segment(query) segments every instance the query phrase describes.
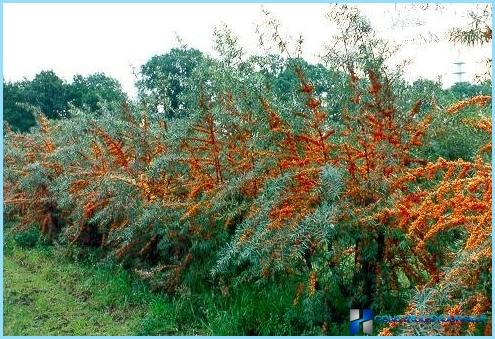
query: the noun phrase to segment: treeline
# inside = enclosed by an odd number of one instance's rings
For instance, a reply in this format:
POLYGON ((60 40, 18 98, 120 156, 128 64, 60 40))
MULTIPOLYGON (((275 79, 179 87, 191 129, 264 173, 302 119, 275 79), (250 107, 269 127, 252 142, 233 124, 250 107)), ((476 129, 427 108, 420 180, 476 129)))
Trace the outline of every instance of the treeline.
MULTIPOLYGON (((35 112, 42 112, 48 119, 57 119, 70 116, 72 110, 78 109, 96 112, 103 106, 120 106, 131 101, 124 91, 118 81, 102 73, 97 73, 86 76, 77 75, 68 83, 51 71, 41 71, 31 80, 4 82, 4 119, 14 130, 26 132, 35 125, 35 112)), ((153 56, 141 67, 136 85, 138 96, 133 102, 139 106, 161 113, 168 118, 180 117, 187 115, 188 84, 192 78, 196 67, 207 59, 200 50, 176 48, 165 54, 153 56)), ((435 100, 440 104, 446 104, 455 100, 460 100, 477 95, 489 95, 491 91, 491 83, 485 82, 480 84, 458 83, 444 91, 441 83, 421 78, 410 85, 404 82, 397 84, 412 94, 404 104, 408 104, 420 98, 427 101, 435 100)), ((315 85, 315 94, 325 96, 328 110, 332 112, 340 112, 342 108, 339 94, 347 90, 342 84, 347 75, 336 69, 329 69, 321 64, 310 64, 303 60, 296 61, 304 65, 305 72, 315 85)), ((259 70, 260 74, 268 77, 271 89, 283 100, 290 100, 289 94, 298 86, 293 77, 293 69, 286 66, 279 55, 271 55, 271 69, 259 70)))
POLYGON ((99 108, 99 103, 109 102, 114 103, 121 103, 128 99, 118 81, 102 73, 97 73, 86 76, 76 75, 71 82, 66 82, 52 71, 42 71, 31 80, 25 80, 13 82, 4 82, 3 113, 4 119, 14 130, 27 131, 35 125, 34 112, 41 112, 51 119, 57 119, 70 116, 70 109, 82 109, 94 112, 99 108))

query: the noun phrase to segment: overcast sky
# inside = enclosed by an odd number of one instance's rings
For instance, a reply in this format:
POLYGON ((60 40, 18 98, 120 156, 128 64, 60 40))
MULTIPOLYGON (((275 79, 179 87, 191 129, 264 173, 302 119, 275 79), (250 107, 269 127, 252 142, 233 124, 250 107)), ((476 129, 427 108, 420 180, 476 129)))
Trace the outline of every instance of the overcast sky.
MULTIPOLYGON (((133 68, 137 68, 153 55, 167 52, 171 48, 177 46, 176 35, 180 36, 187 45, 213 54, 212 31, 215 26, 225 23, 239 36, 241 44, 251 53, 257 53, 256 22, 260 21, 262 5, 258 4, 10 4, 4 4, 4 37, 4 78, 9 81, 31 78, 40 71, 51 69, 66 80, 71 80, 74 74, 87 74, 95 72, 103 72, 119 80, 130 95, 135 94, 133 68)), ((466 10, 476 5, 462 4, 443 5, 439 8, 434 5, 425 10, 417 6, 413 8, 395 4, 369 4, 359 6, 363 13, 368 16, 380 36, 403 44, 397 59, 408 58, 413 60, 407 70, 409 81, 422 77, 436 80, 440 75, 446 87, 454 82, 453 63, 459 56, 465 63, 465 80, 471 80, 474 75, 482 71, 481 61, 491 56, 491 46, 459 49, 446 41, 446 32, 453 27, 466 22, 466 10), (431 37, 431 32, 439 39, 425 42, 423 38, 431 37)), ((281 21, 283 33, 296 37, 302 32, 304 39, 304 57, 311 61, 318 61, 317 55, 322 52, 323 44, 329 40, 335 30, 325 17, 330 7, 324 4, 267 4, 262 6, 281 21)))

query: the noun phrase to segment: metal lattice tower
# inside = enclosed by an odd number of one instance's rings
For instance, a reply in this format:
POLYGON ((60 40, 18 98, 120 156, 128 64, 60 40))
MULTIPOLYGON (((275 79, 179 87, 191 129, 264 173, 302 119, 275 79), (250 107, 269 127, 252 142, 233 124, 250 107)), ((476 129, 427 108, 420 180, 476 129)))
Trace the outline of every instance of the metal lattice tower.
POLYGON ((465 64, 465 63, 460 57, 460 52, 459 50, 457 60, 453 62, 455 69, 455 71, 453 72, 457 77, 456 83, 459 83, 463 81, 462 76, 467 72, 463 71, 463 67, 465 64))

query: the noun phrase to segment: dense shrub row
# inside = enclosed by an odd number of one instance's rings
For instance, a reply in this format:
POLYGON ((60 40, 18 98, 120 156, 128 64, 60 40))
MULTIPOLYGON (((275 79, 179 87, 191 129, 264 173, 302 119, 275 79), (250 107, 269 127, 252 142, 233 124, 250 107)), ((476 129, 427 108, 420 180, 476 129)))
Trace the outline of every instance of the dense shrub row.
POLYGON ((293 65, 300 90, 293 93, 293 102, 278 102, 255 69, 235 68, 218 63, 206 64, 197 72, 195 96, 190 96, 191 109, 185 118, 168 119, 127 104, 117 110, 114 106, 98 116, 76 111, 70 119, 51 121, 39 114, 39 127, 30 134, 7 133, 5 140, 5 200, 7 215, 20 217, 22 225, 37 223, 44 234, 62 243, 102 247, 141 276, 170 293, 200 284, 228 292, 230 288, 253 282, 262 284, 288 279, 293 282, 294 304, 318 300, 328 314, 313 319, 321 324, 344 321, 349 307, 370 307, 378 311, 402 311, 410 299, 412 287, 453 288, 449 302, 435 306, 453 312, 489 312, 491 302, 485 274, 490 269, 491 199, 491 166, 487 143, 473 159, 445 160, 425 151, 440 125, 453 120, 467 128, 480 144, 489 142, 490 121, 488 96, 477 96, 444 109, 435 106, 425 113, 419 101, 406 111, 397 107, 391 82, 370 69, 365 80, 352 73, 348 80, 349 95, 341 119, 330 118, 301 66, 293 65), (461 303, 456 291, 466 288, 461 303))

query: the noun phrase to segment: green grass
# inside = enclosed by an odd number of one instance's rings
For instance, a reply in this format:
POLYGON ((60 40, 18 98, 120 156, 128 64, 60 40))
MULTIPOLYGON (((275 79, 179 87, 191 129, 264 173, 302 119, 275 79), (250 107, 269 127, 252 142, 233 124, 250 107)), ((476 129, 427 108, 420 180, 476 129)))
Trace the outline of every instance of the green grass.
POLYGON ((174 319, 167 308, 170 304, 170 298, 162 294, 152 293, 143 282, 133 277, 118 265, 101 261, 96 250, 81 259, 76 247, 68 250, 44 244, 39 239, 39 234, 34 230, 18 233, 11 233, 8 224, 5 229, 4 264, 4 335, 97 335, 180 334, 169 319, 174 319))
MULTIPOLYGON (((87 248, 79 252, 77 248, 59 248, 41 243, 36 232, 10 235, 7 228, 4 256, 4 335, 11 335, 276 335, 321 334, 320 325, 315 326, 311 321, 316 318, 307 309, 318 309, 318 305, 294 306, 292 302, 294 297, 293 285, 271 284, 262 287, 251 285, 232 289, 224 296, 219 289, 202 287, 192 291, 186 288, 174 297, 152 292, 146 284, 116 264, 102 260, 97 250, 87 254, 87 248), (86 253, 82 259, 80 253, 86 253)), ((343 333, 345 327, 329 324, 331 334, 343 333)))
POLYGON ((133 333, 146 315, 146 305, 126 303, 119 299, 111 300, 115 295, 114 290, 122 283, 121 276, 117 275, 115 280, 110 279, 109 272, 75 263, 62 263, 52 256, 51 250, 39 248, 25 249, 14 248, 8 251, 4 258, 4 335, 124 335, 133 333))

